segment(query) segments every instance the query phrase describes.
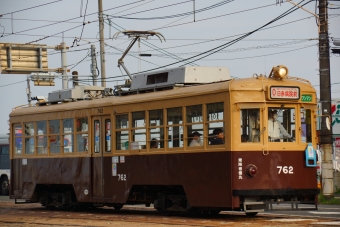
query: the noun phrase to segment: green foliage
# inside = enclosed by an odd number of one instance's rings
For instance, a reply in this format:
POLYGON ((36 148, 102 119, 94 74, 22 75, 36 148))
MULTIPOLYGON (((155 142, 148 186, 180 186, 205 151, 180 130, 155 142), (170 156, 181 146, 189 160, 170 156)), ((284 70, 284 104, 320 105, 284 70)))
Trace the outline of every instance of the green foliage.
POLYGON ((335 186, 336 190, 334 193, 335 194, 340 194, 340 188, 338 187, 336 186, 338 185, 335 186))
POLYGON ((328 205, 340 205, 340 199, 334 198, 330 199, 326 199, 323 195, 319 195, 318 200, 319 200, 319 204, 328 205))

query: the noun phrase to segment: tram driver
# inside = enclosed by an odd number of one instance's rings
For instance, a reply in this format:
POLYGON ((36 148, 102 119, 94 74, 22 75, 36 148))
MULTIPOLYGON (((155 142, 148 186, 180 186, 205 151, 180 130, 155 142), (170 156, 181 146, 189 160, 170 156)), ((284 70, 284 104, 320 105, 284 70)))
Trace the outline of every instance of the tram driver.
POLYGON ((278 117, 277 110, 271 110, 273 111, 269 112, 268 127, 268 136, 269 142, 280 142, 280 133, 282 134, 283 138, 288 138, 289 142, 293 142, 294 138, 290 135, 282 125, 280 121, 277 120, 278 117))

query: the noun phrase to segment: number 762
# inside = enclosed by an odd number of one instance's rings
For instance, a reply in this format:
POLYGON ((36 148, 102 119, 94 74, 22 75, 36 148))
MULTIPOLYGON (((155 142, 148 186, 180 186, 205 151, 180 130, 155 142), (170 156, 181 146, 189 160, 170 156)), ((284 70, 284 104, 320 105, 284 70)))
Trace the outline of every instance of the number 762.
POLYGON ((293 167, 291 166, 277 166, 278 170, 278 174, 282 174, 280 173, 287 174, 293 174, 293 167))

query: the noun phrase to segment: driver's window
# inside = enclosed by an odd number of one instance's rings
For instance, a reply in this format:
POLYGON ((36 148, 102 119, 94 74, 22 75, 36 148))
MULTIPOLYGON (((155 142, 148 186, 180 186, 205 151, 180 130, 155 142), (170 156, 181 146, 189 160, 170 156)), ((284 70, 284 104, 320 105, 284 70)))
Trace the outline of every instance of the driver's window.
POLYGON ((241 137, 241 142, 260 142, 260 110, 258 109, 241 109, 241 132, 240 139, 241 137))
POLYGON ((311 111, 312 110, 308 109, 301 108, 300 114, 301 124, 301 129, 300 131, 302 142, 307 143, 312 142, 312 134, 311 115, 311 111))
POLYGON ((271 142, 294 142, 295 138, 295 116, 296 116, 294 108, 270 108, 268 114, 268 141, 271 142))

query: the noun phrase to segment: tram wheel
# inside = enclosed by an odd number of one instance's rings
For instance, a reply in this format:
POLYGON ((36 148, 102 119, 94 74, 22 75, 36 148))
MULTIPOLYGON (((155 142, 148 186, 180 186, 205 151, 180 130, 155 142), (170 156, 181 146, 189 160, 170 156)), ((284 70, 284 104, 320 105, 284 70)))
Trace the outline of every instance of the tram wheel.
POLYGON ((245 216, 250 216, 251 217, 256 216, 258 212, 250 212, 245 214, 247 215, 245 216))
POLYGON ((118 204, 113 206, 115 210, 121 210, 123 206, 122 204, 118 204))
POLYGON ((8 178, 5 176, 4 176, 1 181, 1 194, 4 195, 9 195, 9 185, 8 178))

